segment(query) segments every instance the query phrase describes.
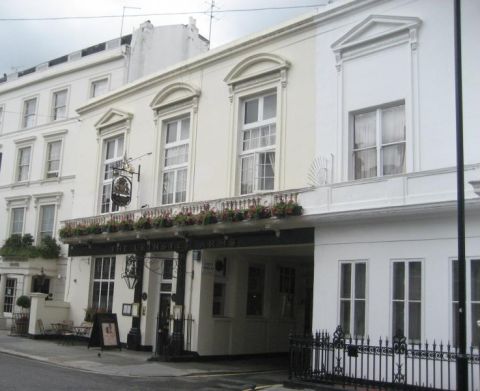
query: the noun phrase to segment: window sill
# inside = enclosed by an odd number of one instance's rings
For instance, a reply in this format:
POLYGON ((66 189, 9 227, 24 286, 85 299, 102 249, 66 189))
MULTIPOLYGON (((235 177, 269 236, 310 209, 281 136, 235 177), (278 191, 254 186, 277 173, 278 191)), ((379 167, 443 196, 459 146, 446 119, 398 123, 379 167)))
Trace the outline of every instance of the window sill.
POLYGON ((28 179, 27 181, 17 182, 14 183, 10 185, 11 188, 26 187, 30 185, 30 181, 28 179))
POLYGON ((58 177, 52 178, 46 178, 41 180, 40 182, 41 184, 48 183, 59 183, 61 181, 61 177, 59 175, 58 177))

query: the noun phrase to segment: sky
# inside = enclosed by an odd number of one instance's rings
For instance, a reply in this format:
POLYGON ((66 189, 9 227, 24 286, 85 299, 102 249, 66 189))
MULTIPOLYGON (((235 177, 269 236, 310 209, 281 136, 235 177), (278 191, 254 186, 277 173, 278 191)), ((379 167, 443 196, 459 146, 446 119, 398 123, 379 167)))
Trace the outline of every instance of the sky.
MULTIPOLYGON (((123 26, 123 35, 130 33, 144 21, 149 19, 154 25, 187 24, 190 16, 195 18, 201 34, 208 38, 210 17, 210 0, 177 0, 173 1, 161 0, 0 0, 0 34, 2 45, 0 56, 0 76, 4 73, 8 74, 25 69, 80 49, 120 36, 124 7, 136 7, 126 8, 123 26), (86 16, 99 16, 102 15, 118 15, 112 18, 14 21, 4 19, 21 18, 40 18, 86 16), (181 15, 155 16, 133 16, 137 14, 168 13, 174 12, 186 13, 181 15)), ((213 48, 255 32, 260 31, 295 17, 323 8, 320 4, 325 4, 328 0, 215 0, 215 13, 212 21, 211 46, 213 48), (299 7, 280 10, 259 10, 247 12, 225 12, 231 10, 271 7, 299 7)))

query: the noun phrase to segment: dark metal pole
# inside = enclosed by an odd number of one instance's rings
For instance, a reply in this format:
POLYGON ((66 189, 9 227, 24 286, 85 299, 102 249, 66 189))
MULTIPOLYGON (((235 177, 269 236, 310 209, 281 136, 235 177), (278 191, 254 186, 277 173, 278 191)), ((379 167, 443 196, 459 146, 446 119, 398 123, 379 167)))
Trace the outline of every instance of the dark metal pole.
POLYGON ((142 300, 143 278, 144 261, 145 253, 137 253, 136 256, 137 262, 136 269, 138 278, 136 284, 134 288, 134 303, 139 303, 139 309, 140 313, 132 317, 132 325, 130 330, 127 336, 127 348, 131 350, 141 350, 141 331, 140 327, 141 323, 142 308, 142 300))
POLYGON ((459 302, 458 309, 459 352, 456 365, 457 390, 468 390, 468 364, 466 354, 466 289, 465 244, 465 216, 464 193, 464 165, 463 142, 463 112, 462 89, 461 21, 461 9, 460 0, 454 0, 454 48, 455 70, 455 98, 456 120, 456 140, 457 162, 457 219, 458 241, 458 274, 459 278, 458 289, 458 298, 459 302))

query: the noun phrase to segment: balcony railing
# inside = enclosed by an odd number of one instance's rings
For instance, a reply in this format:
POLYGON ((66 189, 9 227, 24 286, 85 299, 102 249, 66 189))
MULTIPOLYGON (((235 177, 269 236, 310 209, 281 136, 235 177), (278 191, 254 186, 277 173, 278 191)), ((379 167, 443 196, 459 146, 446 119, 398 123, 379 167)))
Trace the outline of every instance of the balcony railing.
POLYGON ((73 228, 80 226, 90 226, 95 224, 104 225, 110 222, 120 223, 123 221, 138 221, 141 217, 146 218, 154 219, 165 215, 174 216, 181 213, 195 215, 207 210, 215 211, 220 213, 226 210, 245 210, 253 206, 264 206, 270 208, 281 202, 287 203, 290 201, 297 203, 301 194, 311 189, 308 188, 286 191, 274 192, 227 198, 206 201, 145 208, 129 211, 124 211, 74 219, 66 220, 62 222, 63 226, 73 228))

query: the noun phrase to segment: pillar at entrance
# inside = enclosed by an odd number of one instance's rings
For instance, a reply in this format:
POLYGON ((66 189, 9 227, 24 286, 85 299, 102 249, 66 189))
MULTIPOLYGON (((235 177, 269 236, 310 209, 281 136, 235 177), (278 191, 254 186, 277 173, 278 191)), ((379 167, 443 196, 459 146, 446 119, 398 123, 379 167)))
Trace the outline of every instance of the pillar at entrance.
POLYGON ((4 300, 5 296, 6 284, 7 278, 7 274, 1 274, 0 277, 0 317, 3 317, 4 300))

